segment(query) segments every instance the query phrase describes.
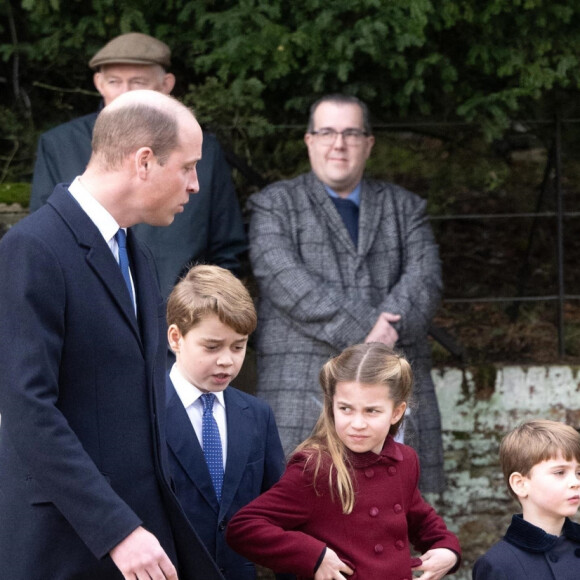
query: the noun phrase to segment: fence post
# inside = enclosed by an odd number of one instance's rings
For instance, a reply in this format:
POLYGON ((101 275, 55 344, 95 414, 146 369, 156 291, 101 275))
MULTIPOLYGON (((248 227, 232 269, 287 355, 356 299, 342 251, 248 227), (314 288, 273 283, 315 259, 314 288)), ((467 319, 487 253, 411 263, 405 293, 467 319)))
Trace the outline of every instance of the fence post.
POLYGON ((563 212, 564 208, 563 195, 561 184, 561 119, 559 114, 557 114, 555 124, 556 124, 555 145, 555 184, 557 208, 557 251, 558 273, 558 341, 559 357, 565 357, 564 331, 564 302, 565 298, 564 285, 564 235, 563 212))

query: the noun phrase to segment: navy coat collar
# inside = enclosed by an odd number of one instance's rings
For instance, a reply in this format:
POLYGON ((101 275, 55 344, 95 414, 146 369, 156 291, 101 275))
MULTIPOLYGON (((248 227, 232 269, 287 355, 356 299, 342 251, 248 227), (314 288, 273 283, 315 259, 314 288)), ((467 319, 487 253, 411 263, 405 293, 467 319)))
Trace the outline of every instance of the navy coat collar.
MULTIPOLYGON (((121 311, 141 344, 141 335, 130 297, 128 293, 119 267, 110 249, 97 228, 70 193, 65 185, 57 186, 47 202, 54 208, 68 226, 80 246, 86 248, 86 261, 100 279, 121 311)), ((150 279, 144 276, 144 270, 148 269, 147 258, 140 248, 136 246, 133 234, 129 228, 128 233, 128 246, 131 262, 131 272, 134 277, 136 289, 142 288, 140 279, 150 279)), ((156 312, 156 305, 147 302, 150 292, 144 292, 137 295, 138 308, 140 312, 139 319, 145 321, 152 320, 151 312, 156 312)), ((152 329, 144 329, 144 336, 148 336, 147 331, 152 329)), ((150 335, 157 337, 157 331, 150 335)))
MULTIPOLYGON (((552 549, 558 540, 558 536, 552 535, 546 532, 540 528, 524 520, 521 514, 515 514, 504 538, 505 541, 525 551, 536 553, 543 553, 552 549)), ((580 543, 580 525, 573 522, 570 519, 566 518, 563 528, 563 535, 569 540, 580 543)))

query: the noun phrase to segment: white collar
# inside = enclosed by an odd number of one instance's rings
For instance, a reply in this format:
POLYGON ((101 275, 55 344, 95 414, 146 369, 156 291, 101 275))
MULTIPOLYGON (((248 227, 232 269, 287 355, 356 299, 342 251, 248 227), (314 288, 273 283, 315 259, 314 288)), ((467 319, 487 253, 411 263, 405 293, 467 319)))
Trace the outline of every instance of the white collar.
POLYGON ((115 236, 120 226, 113 217, 97 199, 89 192, 81 181, 80 177, 76 177, 69 187, 69 191, 98 229, 105 240, 109 244, 111 239, 115 236))
MULTIPOLYGON (((185 378, 179 369, 176 363, 174 363, 170 372, 170 378, 179 397, 186 409, 196 402, 205 392, 199 389, 185 378)), ((224 391, 220 391, 212 393, 216 396, 217 401, 225 408, 224 391)))

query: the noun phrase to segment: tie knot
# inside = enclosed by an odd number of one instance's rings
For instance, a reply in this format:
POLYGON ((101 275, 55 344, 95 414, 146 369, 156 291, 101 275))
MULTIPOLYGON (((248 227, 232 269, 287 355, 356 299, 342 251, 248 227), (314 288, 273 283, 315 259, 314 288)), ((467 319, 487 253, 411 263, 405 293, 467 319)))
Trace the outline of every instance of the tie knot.
POLYGON ((204 410, 204 414, 208 412, 211 413, 213 409, 214 399, 215 401, 215 395, 212 393, 201 394, 201 398, 204 410))
POLYGON ((126 235, 125 231, 121 228, 120 228, 115 235, 118 244, 120 248, 126 248, 126 235))

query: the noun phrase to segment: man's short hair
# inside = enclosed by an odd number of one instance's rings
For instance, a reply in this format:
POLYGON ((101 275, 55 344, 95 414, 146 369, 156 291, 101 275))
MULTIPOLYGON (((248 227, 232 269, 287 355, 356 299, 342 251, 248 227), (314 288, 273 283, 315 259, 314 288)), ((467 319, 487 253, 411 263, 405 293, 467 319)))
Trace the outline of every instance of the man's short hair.
POLYGON ((572 427, 563 423, 547 420, 529 420, 518 426, 505 436, 501 443, 499 453, 500 463, 509 493, 516 499, 518 498, 511 488, 509 481, 511 474, 517 472, 527 477, 534 466, 544 461, 556 458, 561 455, 567 461, 575 459, 580 463, 580 433, 572 427))
POLYGON ((182 280, 176 284, 168 299, 167 310, 167 325, 175 324, 183 336, 201 322, 203 318, 211 314, 217 315, 220 321, 242 335, 249 335, 255 330, 257 323, 257 314, 251 297, 244 284, 229 271, 221 267, 210 265, 198 265, 191 268, 182 280))
POLYGON ((101 66, 115 64, 146 65, 158 65, 167 70, 171 65, 171 52, 169 47, 161 41, 148 35, 140 33, 128 33, 116 37, 110 41, 102 48, 97 52, 89 62, 89 67, 94 70, 99 70, 101 66))
POLYGON ((363 129, 368 135, 372 135, 372 128, 370 122, 370 115, 367 105, 362 101, 353 95, 335 94, 331 94, 322 97, 313 103, 310 108, 310 114, 307 128, 307 132, 311 132, 315 130, 314 121, 314 114, 319 105, 325 102, 330 102, 343 105, 352 104, 359 106, 361 108, 363 120, 363 129))
POLYGON ((156 157, 159 164, 164 165, 171 153, 179 146, 179 126, 175 110, 165 110, 146 103, 135 103, 112 109, 104 108, 97 118, 93 132, 92 145, 93 154, 98 157, 99 162, 106 170, 114 170, 119 168, 128 155, 143 147, 150 147, 156 157))

